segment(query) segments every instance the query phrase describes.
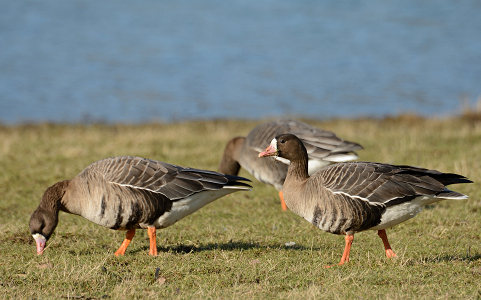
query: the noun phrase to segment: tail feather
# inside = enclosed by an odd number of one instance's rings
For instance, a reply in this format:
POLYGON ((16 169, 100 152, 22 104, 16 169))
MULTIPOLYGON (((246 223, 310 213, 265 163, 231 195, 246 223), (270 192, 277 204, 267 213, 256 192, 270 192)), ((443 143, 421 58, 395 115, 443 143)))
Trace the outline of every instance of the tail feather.
POLYGON ((436 193, 436 197, 445 199, 456 200, 461 200, 468 199, 468 196, 458 192, 453 191, 446 189, 446 191, 441 192, 437 194, 436 193))
POLYGON ((228 181, 224 187, 225 188, 231 188, 248 189, 252 189, 252 186, 249 184, 242 181, 245 181, 251 182, 252 181, 248 179, 243 177, 231 175, 225 175, 225 176, 228 180, 228 181))
POLYGON ((442 174, 435 176, 433 176, 435 179, 439 181, 445 185, 455 184, 460 183, 470 183, 474 182, 470 180, 464 176, 458 174, 450 173, 442 173, 442 174))
POLYGON ((429 176, 438 181, 444 185, 456 184, 461 183, 473 183, 465 176, 453 173, 445 173, 434 170, 432 170, 421 168, 409 166, 400 165, 399 167, 403 169, 402 173, 406 173, 414 175, 419 177, 425 175, 429 176))

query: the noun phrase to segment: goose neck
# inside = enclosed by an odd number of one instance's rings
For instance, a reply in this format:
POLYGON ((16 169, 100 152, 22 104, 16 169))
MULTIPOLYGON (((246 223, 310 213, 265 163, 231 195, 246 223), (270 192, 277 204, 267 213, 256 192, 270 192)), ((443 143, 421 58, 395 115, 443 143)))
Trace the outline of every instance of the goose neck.
POLYGON ((308 172, 308 168, 307 159, 303 159, 301 160, 295 160, 291 161, 289 166, 287 175, 286 180, 304 181, 309 178, 308 172))

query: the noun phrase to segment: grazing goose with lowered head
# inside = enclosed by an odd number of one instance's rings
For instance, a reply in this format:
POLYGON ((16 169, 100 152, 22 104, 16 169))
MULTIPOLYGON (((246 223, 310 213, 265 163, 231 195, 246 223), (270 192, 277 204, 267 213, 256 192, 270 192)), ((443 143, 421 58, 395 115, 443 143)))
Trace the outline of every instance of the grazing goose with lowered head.
POLYGON ((311 176, 308 175, 308 157, 306 149, 300 139, 291 134, 285 134, 275 137, 265 151, 259 154, 259 157, 272 156, 279 156, 290 160, 287 176, 282 190, 288 208, 320 229, 332 233, 345 235, 345 248, 339 266, 349 261, 349 254, 355 233, 369 229, 378 230, 378 234, 383 242, 387 258, 396 256, 388 241, 385 229, 396 225, 413 217, 422 210, 423 206, 445 199, 468 199, 466 195, 447 189, 446 185, 461 183, 471 183, 469 179, 461 175, 407 166, 399 166, 379 163, 363 162, 354 162, 333 164, 319 171, 311 176))
POLYGON ((115 255, 123 255, 135 234, 135 230, 140 228, 147 229, 150 241, 150 255, 157 255, 156 238, 156 228, 165 228, 220 197, 241 190, 248 190, 252 187, 242 181, 249 180, 241 177, 226 175, 211 171, 186 168, 158 161, 137 157, 123 156, 104 159, 93 163, 72 179, 59 182, 47 188, 38 207, 33 213, 30 220, 30 231, 36 242, 38 254, 42 254, 47 241, 56 228, 58 221, 58 214, 60 210, 69 213, 79 215, 99 225, 116 230, 127 230, 125 239, 115 255))
POLYGON ((341 162, 353 160, 358 158, 357 154, 353 151, 363 149, 359 144, 343 140, 336 136, 333 132, 322 130, 299 121, 291 120, 278 120, 261 124, 251 130, 246 137, 236 137, 232 139, 227 143, 219 168, 219 172, 232 175, 238 175, 241 166, 260 181, 272 185, 278 190, 283 211, 287 209, 283 199, 282 186, 286 177, 289 161, 279 157, 278 160, 271 159, 259 160, 257 155, 266 148, 270 140, 279 134, 288 133, 296 134, 303 143, 307 150, 308 156, 308 173, 312 174, 321 168, 334 162, 341 162))

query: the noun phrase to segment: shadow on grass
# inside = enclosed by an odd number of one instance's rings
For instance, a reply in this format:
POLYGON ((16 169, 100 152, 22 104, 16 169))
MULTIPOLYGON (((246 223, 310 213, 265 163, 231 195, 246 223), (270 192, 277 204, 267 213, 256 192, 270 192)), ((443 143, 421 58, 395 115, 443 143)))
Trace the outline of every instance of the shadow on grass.
POLYGON ((474 255, 468 255, 470 256, 462 255, 464 256, 458 255, 448 255, 437 257, 428 257, 422 258, 422 261, 425 262, 437 263, 442 262, 463 261, 468 262, 473 262, 481 260, 481 254, 476 254, 474 255))
MULTIPOLYGON (((289 246, 289 247, 277 244, 269 245, 261 245, 257 243, 238 241, 230 241, 226 243, 210 243, 198 245, 186 245, 182 244, 173 246, 169 246, 163 247, 164 246, 157 247, 159 252, 171 252, 181 254, 193 253, 205 251, 220 250, 224 250, 228 251, 239 250, 262 249, 272 249, 295 250, 312 250, 316 251, 320 249, 318 248, 305 247, 300 245, 289 246)), ((148 251, 149 247, 146 246, 130 251, 134 253, 138 252, 148 251)))

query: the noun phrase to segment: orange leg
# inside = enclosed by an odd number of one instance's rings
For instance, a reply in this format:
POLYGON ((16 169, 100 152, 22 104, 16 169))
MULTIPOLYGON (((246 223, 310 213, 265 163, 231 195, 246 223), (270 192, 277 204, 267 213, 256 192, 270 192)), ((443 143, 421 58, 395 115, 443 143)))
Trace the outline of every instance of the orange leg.
POLYGON ((349 256, 352 243, 354 239, 354 235, 352 235, 346 234, 345 239, 345 248, 343 254, 343 255, 338 265, 343 265, 344 263, 349 261, 349 256))
POLYGON ((124 255, 127 248, 133 238, 135 234, 135 229, 131 229, 127 231, 125 240, 122 243, 118 250, 113 254, 117 255, 115 256, 124 255))
POLYGON ((386 232, 383 228, 383 230, 378 230, 378 236, 382 239, 387 257, 390 258, 396 257, 396 255, 391 248, 387 236, 386 232))
MULTIPOLYGON (((346 234, 345 239, 345 248, 343 254, 339 263, 338 264, 338 265, 342 265, 347 262, 349 261, 349 256, 352 243, 354 239, 354 235, 352 234, 353 235, 346 234)), ((329 268, 333 266, 331 266, 326 266, 326 268, 329 268)))
POLYGON ((279 191, 279 195, 281 203, 282 210, 285 211, 287 210, 287 207, 285 203, 282 191, 279 191))
POLYGON ((157 252, 156 237, 156 228, 154 227, 148 227, 148 234, 150 242, 150 246, 149 255, 156 256, 157 256, 157 252))

